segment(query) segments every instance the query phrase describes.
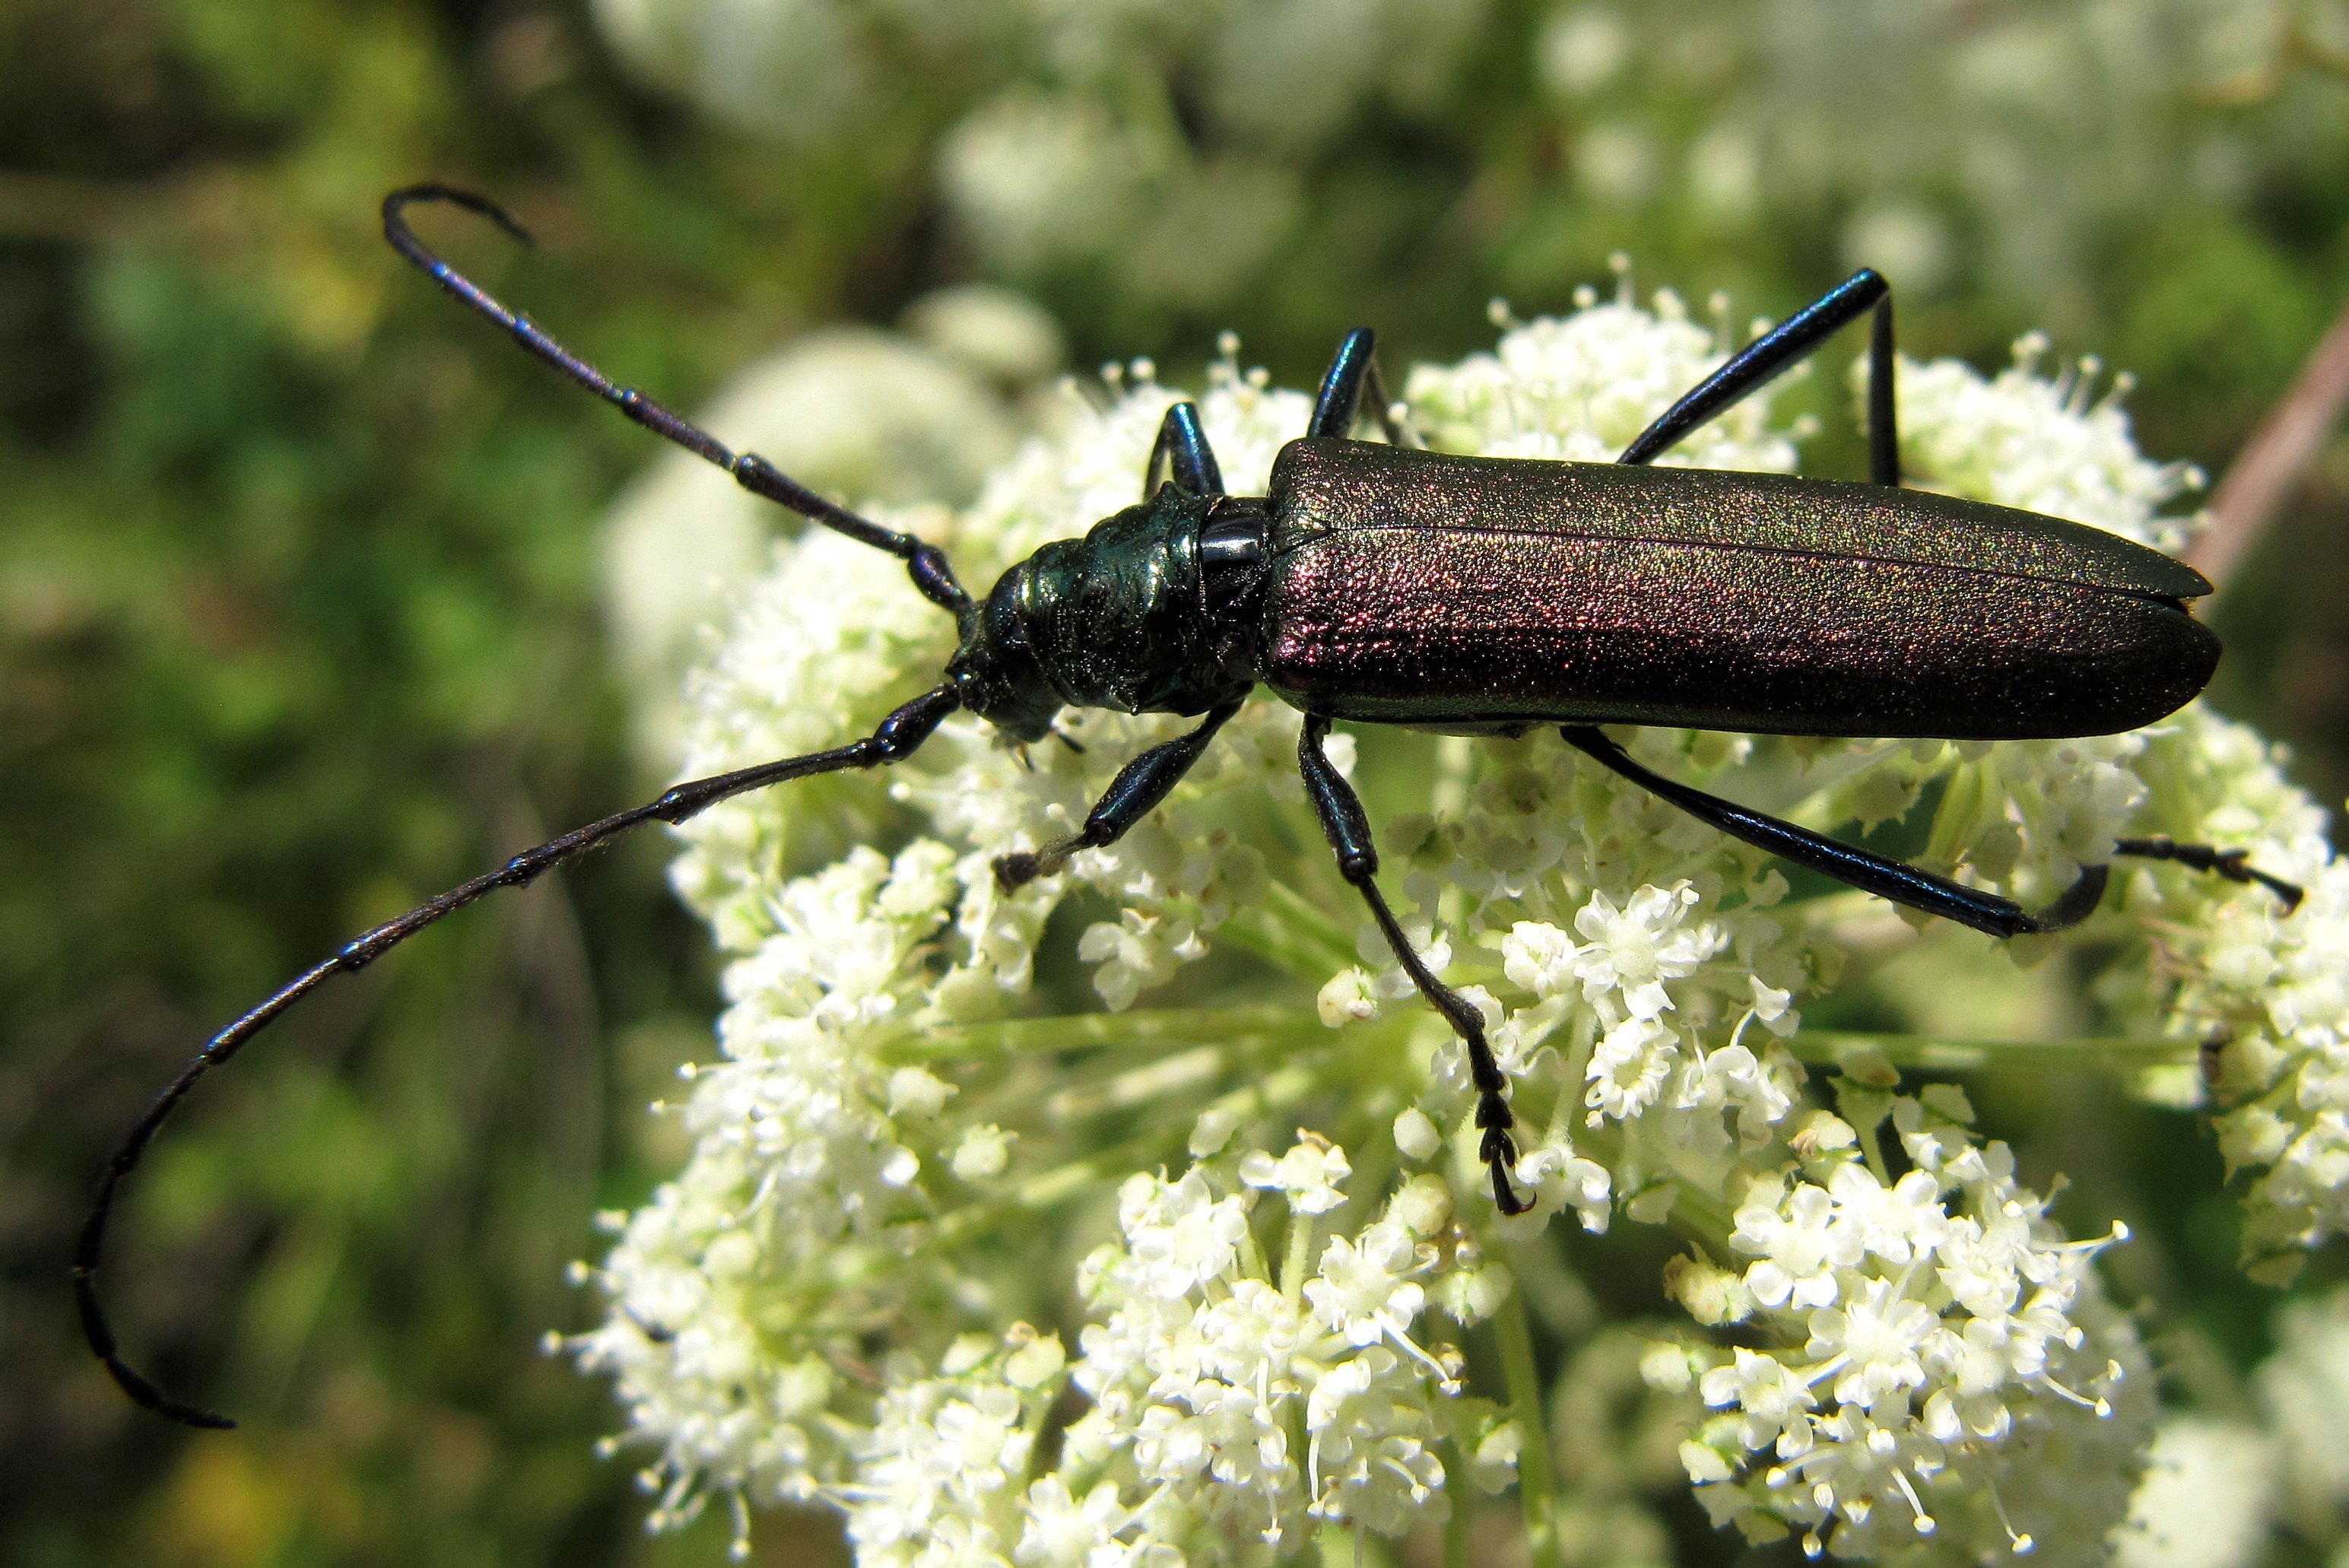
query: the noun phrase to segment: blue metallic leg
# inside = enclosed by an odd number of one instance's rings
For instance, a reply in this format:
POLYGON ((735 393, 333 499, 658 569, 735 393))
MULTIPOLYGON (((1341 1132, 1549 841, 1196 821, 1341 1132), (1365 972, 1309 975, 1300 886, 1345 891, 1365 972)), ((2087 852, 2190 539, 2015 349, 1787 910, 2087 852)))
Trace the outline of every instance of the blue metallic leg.
POLYGON ((1226 493, 1219 466, 1202 427, 1196 404, 1185 400, 1167 409, 1145 468, 1143 499, 1147 501, 1164 482, 1171 481, 1195 496, 1220 496, 1226 493))
POLYGON ((1350 330, 1343 338, 1323 379, 1306 433, 1308 438, 1350 438, 1366 393, 1387 442, 1399 447, 1417 447, 1421 443, 1393 416, 1392 407, 1375 358, 1375 334, 1368 327, 1350 330))
POLYGON ((2008 900, 1849 845, 1666 779, 1633 761, 1619 745, 1594 727, 1568 726, 1559 731, 1567 741, 1608 768, 1724 833, 1853 887, 1998 937, 2059 931, 2077 923, 2095 911, 2108 881, 2108 866, 2084 867, 2078 880, 2045 911, 2035 914, 2008 900))
POLYGON ((999 885, 1005 892, 1014 891, 1037 878, 1056 873, 1074 852, 1113 843, 1136 822, 1154 810, 1201 756, 1216 732, 1243 705, 1235 700, 1210 709, 1195 731, 1146 750, 1124 766, 1090 813, 1081 831, 1034 851, 1019 851, 999 858, 994 868, 999 885))
POLYGON ((1472 1081, 1479 1095, 1475 1124, 1484 1131, 1478 1156, 1488 1167, 1496 1204, 1505 1214, 1523 1213, 1532 1206, 1512 1188, 1509 1173, 1518 1156, 1510 1130, 1516 1124, 1506 1096, 1507 1083, 1486 1040, 1483 1017, 1474 1006, 1434 976, 1413 947, 1375 884, 1379 855, 1360 799, 1321 749, 1331 722, 1321 716, 1307 714, 1299 742, 1300 771, 1342 875, 1361 893, 1392 951, 1425 999, 1448 1021, 1466 1044, 1472 1081))
POLYGON ((1618 462, 1644 465, 1772 379, 1814 354, 1836 332, 1872 308, 1875 316, 1871 336, 1868 428, 1872 483, 1899 486, 1900 480, 1894 392, 1894 330, 1889 284, 1871 269, 1862 269, 1818 300, 1742 350, 1661 415, 1624 450, 1618 462))

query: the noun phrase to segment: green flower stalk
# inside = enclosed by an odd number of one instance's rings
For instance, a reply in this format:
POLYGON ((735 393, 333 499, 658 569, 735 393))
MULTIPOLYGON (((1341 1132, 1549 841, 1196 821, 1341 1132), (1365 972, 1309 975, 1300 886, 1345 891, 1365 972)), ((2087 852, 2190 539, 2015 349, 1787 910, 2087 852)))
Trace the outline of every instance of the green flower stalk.
MULTIPOLYGON (((1118 842, 1012 894, 999 890, 992 861, 1069 833, 1122 764, 1181 721, 1077 710, 1025 755, 965 717, 886 775, 821 779, 724 805, 687 825, 675 880, 730 956, 717 1058, 688 1071, 690 1158, 640 1211, 612 1216, 604 1326, 568 1343, 582 1366, 614 1377, 665 1527, 706 1506, 821 1501, 838 1510, 864 1567, 1122 1568, 1292 1560, 1337 1532, 1399 1536, 1523 1478, 1528 1542, 1554 1561, 1564 1517, 1516 1276, 1545 1263, 1547 1228, 1671 1223, 1689 1244, 1665 1282, 1689 1319, 1639 1359, 1647 1385, 1681 1413, 1681 1464, 1715 1522, 1821 1553, 2095 1561, 2127 1509, 2155 1406, 2144 1346, 2097 1282, 2095 1257, 2125 1233, 2066 1238, 1953 1087, 1905 1090, 1891 1062, 1940 1046, 1806 1034, 1804 1007, 1899 963, 2024 965, 2073 941, 2128 1036, 2085 1049, 2118 1069, 2214 1053, 2221 1142, 2249 1184, 2252 1266, 2272 1274, 2341 1223, 2349 1086, 2349 879, 2257 738, 2196 707, 2125 737, 1995 745, 1625 731, 1633 754, 1663 772, 1826 830, 1901 818, 1933 801, 1926 864, 2035 904, 2128 833, 2218 842, 2312 890, 2290 918, 2270 893, 2160 865, 2130 870, 2078 937, 1992 941, 1843 892, 1798 897, 1775 862, 1627 785, 1548 735, 1468 743, 1381 733, 1330 748, 1381 809, 1389 892, 1428 962, 1486 1015, 1524 1136, 1515 1176, 1534 1211, 1504 1219, 1484 1192, 1463 1047, 1402 975, 1312 832, 1293 769, 1299 716, 1263 700, 1242 711, 1164 806, 1118 842), (1497 1315, 1503 1384, 1475 1387, 1463 1336, 1497 1315), (1092 998, 1048 982, 1071 940, 1092 998)), ((781 547, 694 689, 688 774, 838 745, 936 676, 954 630, 878 553, 815 531, 781 547)), ((1625 293, 1558 319, 1508 322, 1493 353, 1412 373, 1402 400, 1431 444, 1454 451, 1606 460, 1728 350, 1666 293, 1643 310, 1625 293)), ((1904 457, 1920 480, 2162 542, 2186 472, 2146 461, 2086 376, 2041 377, 2029 342, 2006 374, 1902 364, 1904 457)), ((995 471, 974 504, 884 514, 948 545, 974 582, 1129 503, 1171 390, 1141 364, 995 471)), ((1239 366, 1230 344, 1199 401, 1232 488, 1257 493, 1309 400, 1239 366)), ((1791 470, 1801 434, 1755 396, 1663 459, 1704 468, 1791 470)))

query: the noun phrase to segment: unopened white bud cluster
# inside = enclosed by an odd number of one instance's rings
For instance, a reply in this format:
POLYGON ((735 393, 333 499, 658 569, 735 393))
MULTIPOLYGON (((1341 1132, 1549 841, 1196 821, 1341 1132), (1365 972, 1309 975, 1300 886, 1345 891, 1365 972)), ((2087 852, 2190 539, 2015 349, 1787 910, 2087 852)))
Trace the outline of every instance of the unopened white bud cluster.
MULTIPOLYGON (((1646 1359, 1651 1381, 1685 1401, 1687 1469, 1718 1517, 1848 1555, 2012 1549, 2085 1563, 2126 1510, 2153 1397, 2133 1328, 2095 1284, 2095 1242, 2069 1243, 1947 1088, 1902 1096, 1889 1062, 1805 1025, 1814 1000, 1904 955, 2002 965, 2044 955, 1839 891, 1797 896, 1776 863, 1603 770, 1557 739, 1367 738, 1361 774, 1398 918, 1432 966, 1484 1014, 1512 1089, 1528 1216, 1501 1218, 1485 1186, 1464 1047, 1413 989, 1329 858, 1295 779, 1296 715, 1261 699, 1237 717, 1163 806, 1117 842, 1007 895, 993 860, 1071 833, 1127 760, 1186 721, 1074 709, 1024 754, 966 717, 885 771, 818 778, 729 803, 689 823, 676 880, 730 956, 719 1060, 690 1073, 688 1162, 617 1231, 598 1279, 612 1310, 573 1350, 615 1378, 668 1524, 710 1498, 836 1505, 865 1563, 1154 1568, 1292 1557, 1330 1527, 1402 1534, 1547 1451, 1522 1282, 1559 1277, 1554 1216, 1582 1231, 1670 1220, 1692 1248, 1671 1283, 1694 1323, 1646 1359), (1499 1336, 1505 1387, 1471 1392, 1443 1324, 1499 1336), (1211 954, 1245 985, 1167 985, 1211 954), (1080 916, 1071 942, 1045 941, 1063 908, 1080 916), (1809 1078, 1837 1066, 1832 1114, 1809 1078)), ((2193 707, 2136 736, 1994 746, 1622 731, 1631 754, 1661 772, 1826 831, 1877 824, 1937 799, 1920 863, 2035 903, 2130 835, 2211 841, 2313 890, 2295 915, 2264 888, 2126 861, 2089 933, 2098 995, 2150 1049, 2189 1058, 2220 1019, 2221 1131, 2271 1259, 2330 1232, 2348 1190, 2348 883, 2264 747, 2193 707)), ((697 688, 690 774, 845 744, 938 676, 954 632, 889 558, 817 531, 782 547, 697 688)), ((1641 309, 1625 290, 1556 320, 1507 325, 1494 353, 1410 374, 1402 410, 1433 446, 1459 451, 1607 459, 1727 351, 1668 294, 1641 309)), ((1916 479, 2154 538, 2179 475, 2136 457, 2116 408, 2023 366, 1993 380, 1949 366, 1904 367, 1901 417, 1916 479)), ((882 514, 947 545, 968 583, 1131 504, 1171 391, 1136 365, 999 469, 972 506, 882 514)), ((1275 453, 1304 427, 1308 399, 1240 370, 1228 344, 1199 403, 1231 489, 1262 494, 1275 453)), ((1796 449, 1759 393, 1664 457, 1663 464, 1788 470, 1796 449)))

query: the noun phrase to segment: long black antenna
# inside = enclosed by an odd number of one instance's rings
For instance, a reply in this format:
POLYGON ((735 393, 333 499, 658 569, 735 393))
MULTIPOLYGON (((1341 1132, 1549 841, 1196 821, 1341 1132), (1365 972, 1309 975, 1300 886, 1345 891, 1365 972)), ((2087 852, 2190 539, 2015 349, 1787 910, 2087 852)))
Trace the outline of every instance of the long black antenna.
POLYGON ((290 1006, 336 973, 355 973, 412 935, 498 888, 525 886, 543 873, 648 820, 679 824, 719 801, 750 790, 815 774, 894 763, 909 755, 963 702, 957 687, 948 683, 895 709, 868 738, 823 752, 771 762, 676 786, 650 803, 611 816, 522 852, 496 871, 479 876, 354 939, 219 1032, 181 1071, 124 1135, 101 1173, 76 1246, 70 1270, 76 1303, 88 1346, 133 1402, 170 1418, 199 1428, 231 1429, 236 1424, 223 1415, 172 1398, 120 1358, 115 1336, 96 1295, 95 1283, 114 1194, 178 1104, 209 1069, 224 1062, 290 1006))
MULTIPOLYGON (((865 738, 826 751, 767 763, 675 786, 654 801, 602 820, 517 854, 500 868, 457 886, 349 942, 220 1031, 190 1060, 126 1132, 102 1171, 73 1253, 71 1276, 77 1308, 89 1348, 133 1402, 169 1418, 199 1428, 233 1429, 227 1416, 174 1398, 125 1362, 95 1287, 115 1194, 178 1105, 210 1069, 224 1062, 295 1003, 335 975, 357 972, 409 937, 498 888, 522 886, 620 834, 650 821, 678 824, 721 800, 756 789, 820 773, 886 765, 911 754, 964 702, 959 687, 949 682, 896 708, 865 738)), ((819 497, 753 454, 736 454, 702 430, 634 389, 620 387, 450 267, 416 239, 401 214, 410 202, 441 200, 480 213, 527 243, 530 236, 508 212, 479 195, 436 183, 396 190, 383 202, 383 228, 391 245, 469 307, 497 323, 527 349, 624 411, 630 418, 731 473, 745 487, 843 535, 905 559, 917 590, 964 622, 976 613, 942 551, 906 533, 887 530, 819 497)))
POLYGON ((703 429, 632 387, 622 387, 553 337, 527 315, 508 307, 448 263, 416 237, 403 215, 407 206, 433 201, 453 204, 486 218, 525 244, 533 243, 529 232, 505 209, 478 193, 435 182, 401 188, 388 194, 381 208, 387 242, 466 306, 495 323, 528 351, 646 428, 731 474, 746 489, 855 541, 905 559, 917 590, 964 622, 975 612, 972 601, 955 575, 943 551, 909 534, 886 529, 819 496, 753 453, 735 453, 703 429))

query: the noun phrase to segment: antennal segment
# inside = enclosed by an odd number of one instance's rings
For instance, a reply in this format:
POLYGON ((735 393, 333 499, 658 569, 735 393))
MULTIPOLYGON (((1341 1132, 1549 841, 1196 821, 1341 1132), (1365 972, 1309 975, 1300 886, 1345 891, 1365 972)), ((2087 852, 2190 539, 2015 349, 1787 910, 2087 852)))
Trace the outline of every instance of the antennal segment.
POLYGON ((385 239, 394 249, 468 308, 495 323, 529 352, 644 427, 731 474, 743 488, 857 542, 905 559, 917 590, 963 622, 975 611, 970 596, 958 583, 943 551, 907 533, 886 529, 821 497, 752 452, 737 454, 708 432, 635 388, 621 386, 552 336, 527 315, 507 306, 442 259, 414 234, 404 216, 405 208, 419 202, 447 202, 482 216, 524 244, 533 243, 528 230, 502 207, 478 193, 439 183, 424 183, 395 190, 382 202, 385 239))

